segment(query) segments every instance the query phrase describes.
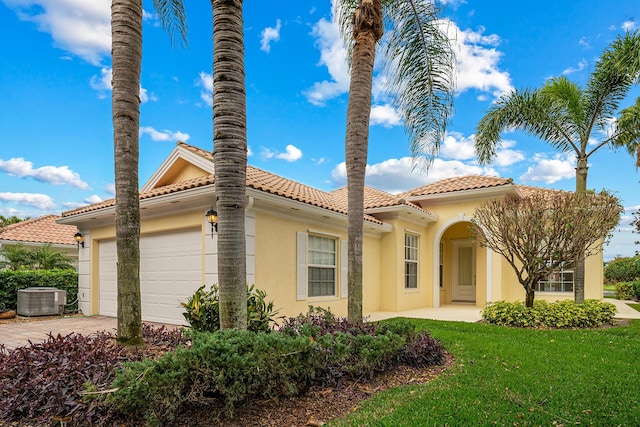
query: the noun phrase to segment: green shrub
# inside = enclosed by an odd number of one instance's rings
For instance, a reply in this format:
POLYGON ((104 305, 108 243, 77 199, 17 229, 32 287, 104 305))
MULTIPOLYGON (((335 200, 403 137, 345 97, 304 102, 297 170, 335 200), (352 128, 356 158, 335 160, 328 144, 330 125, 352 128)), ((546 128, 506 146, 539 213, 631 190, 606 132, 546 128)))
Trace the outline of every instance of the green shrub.
MULTIPOLYGON (((220 330, 219 301, 219 288, 217 284, 213 284, 208 291, 202 286, 185 302, 180 303, 186 310, 183 315, 189 324, 195 331, 206 332, 214 332, 220 330)), ((254 332, 267 332, 271 330, 271 325, 275 320, 278 310, 274 310, 273 306, 273 302, 265 302, 266 292, 251 285, 247 290, 247 329, 254 332)))
POLYGON ((640 300, 640 280, 637 280, 633 282, 635 298, 636 300, 640 300))
MULTIPOLYGON (((29 287, 53 287, 67 291, 67 303, 71 303, 77 299, 78 285, 78 273, 73 270, 19 270, 15 271, 7 270, 0 270, 0 310, 4 304, 5 309, 17 309, 17 291, 29 287)), ((67 310, 77 309, 77 303, 72 306, 67 307, 67 310)))
POLYGON ((182 348, 166 354, 157 360, 129 363, 119 372, 113 386, 119 389, 109 397, 109 401, 118 411, 131 417, 143 416, 150 424, 163 425, 170 423, 182 407, 189 402, 206 397, 220 399, 230 414, 236 405, 252 397, 273 398, 296 395, 306 390, 310 384, 320 360, 313 356, 314 344, 306 337, 295 337, 277 333, 254 333, 249 331, 227 330, 213 333, 192 332, 192 348, 182 348))
POLYGON ((569 299, 552 303, 544 301, 534 301, 533 307, 527 308, 523 302, 509 302, 501 301, 488 304, 482 311, 481 315, 485 321, 494 324, 517 327, 579 328, 590 327, 596 327, 611 323, 616 312, 616 308, 613 304, 596 300, 586 300, 579 305, 569 299))
POLYGON ((633 299, 636 295, 636 291, 633 283, 629 282, 620 282, 615 285, 616 298, 622 300, 629 300, 633 299))
POLYGON ((622 258, 612 261, 605 267, 604 274, 605 280, 610 283, 623 282, 631 282, 640 279, 640 254, 634 257, 622 258))

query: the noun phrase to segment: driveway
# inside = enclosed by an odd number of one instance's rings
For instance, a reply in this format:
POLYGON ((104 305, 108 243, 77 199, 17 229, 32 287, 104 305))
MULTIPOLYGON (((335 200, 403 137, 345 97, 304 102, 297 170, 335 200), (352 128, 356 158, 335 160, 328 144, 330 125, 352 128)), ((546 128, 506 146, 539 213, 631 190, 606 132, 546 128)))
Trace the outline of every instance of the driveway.
MULTIPOLYGON (((99 316, 71 316, 50 320, 38 320, 35 318, 31 321, 0 324, 0 343, 9 349, 13 349, 19 346, 28 345, 30 340, 33 343, 45 341, 50 333, 57 335, 67 335, 73 333, 88 335, 102 331, 116 332, 117 328, 117 319, 113 317, 99 316)), ((175 325, 166 325, 168 326, 179 327, 175 325)))

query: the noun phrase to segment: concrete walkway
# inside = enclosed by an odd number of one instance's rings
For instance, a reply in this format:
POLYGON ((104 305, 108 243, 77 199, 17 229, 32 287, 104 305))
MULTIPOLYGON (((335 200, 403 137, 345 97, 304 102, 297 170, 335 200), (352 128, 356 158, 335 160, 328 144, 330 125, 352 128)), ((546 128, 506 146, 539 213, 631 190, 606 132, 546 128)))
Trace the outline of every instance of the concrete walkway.
MULTIPOLYGON (((66 317, 50 320, 34 320, 27 322, 20 322, 5 324, 0 324, 0 343, 10 350, 20 346, 28 345, 30 341, 34 343, 45 341, 49 333, 65 335, 76 333, 87 335, 100 331, 106 331, 115 332, 117 328, 116 318, 103 316, 87 316, 83 317, 66 317)), ((473 323, 481 320, 480 313, 481 309, 472 305, 460 304, 442 305, 438 308, 431 308, 419 309, 401 312, 379 312, 365 313, 365 317, 371 321, 376 321, 394 317, 421 318, 439 320, 469 322, 473 323)), ((604 300, 615 304, 618 310, 616 318, 635 319, 640 319, 640 313, 626 304, 634 301, 623 301, 612 299, 604 300)), ((179 327, 174 325, 165 325, 171 326, 179 327)))

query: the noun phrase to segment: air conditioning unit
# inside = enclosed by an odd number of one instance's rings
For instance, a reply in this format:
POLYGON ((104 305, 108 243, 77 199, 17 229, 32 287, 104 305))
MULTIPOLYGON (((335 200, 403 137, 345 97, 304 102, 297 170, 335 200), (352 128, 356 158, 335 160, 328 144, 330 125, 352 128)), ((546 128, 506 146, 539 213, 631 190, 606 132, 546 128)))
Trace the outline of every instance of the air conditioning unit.
POLYGON ((23 289, 17 291, 17 314, 23 316, 57 315, 61 313, 61 309, 66 303, 66 291, 51 287, 32 287, 23 289))

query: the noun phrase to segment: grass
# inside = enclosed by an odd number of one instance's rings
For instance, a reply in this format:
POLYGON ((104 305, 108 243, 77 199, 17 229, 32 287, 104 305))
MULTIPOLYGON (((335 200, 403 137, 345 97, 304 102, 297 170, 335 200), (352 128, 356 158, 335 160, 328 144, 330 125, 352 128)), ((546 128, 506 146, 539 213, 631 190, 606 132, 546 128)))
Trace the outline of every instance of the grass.
POLYGON ((626 304, 637 311, 640 311, 640 304, 626 304))
POLYGON ((615 284, 604 284, 603 286, 603 290, 611 291, 615 291, 615 284))
POLYGON ((475 324, 426 320, 413 320, 421 328, 429 330, 457 359, 456 365, 429 384, 395 388, 376 395, 348 417, 331 422, 330 426, 499 426, 578 425, 615 426, 637 426, 640 420, 640 321, 634 321, 628 326, 595 330, 537 330, 506 328, 487 324, 475 324))

